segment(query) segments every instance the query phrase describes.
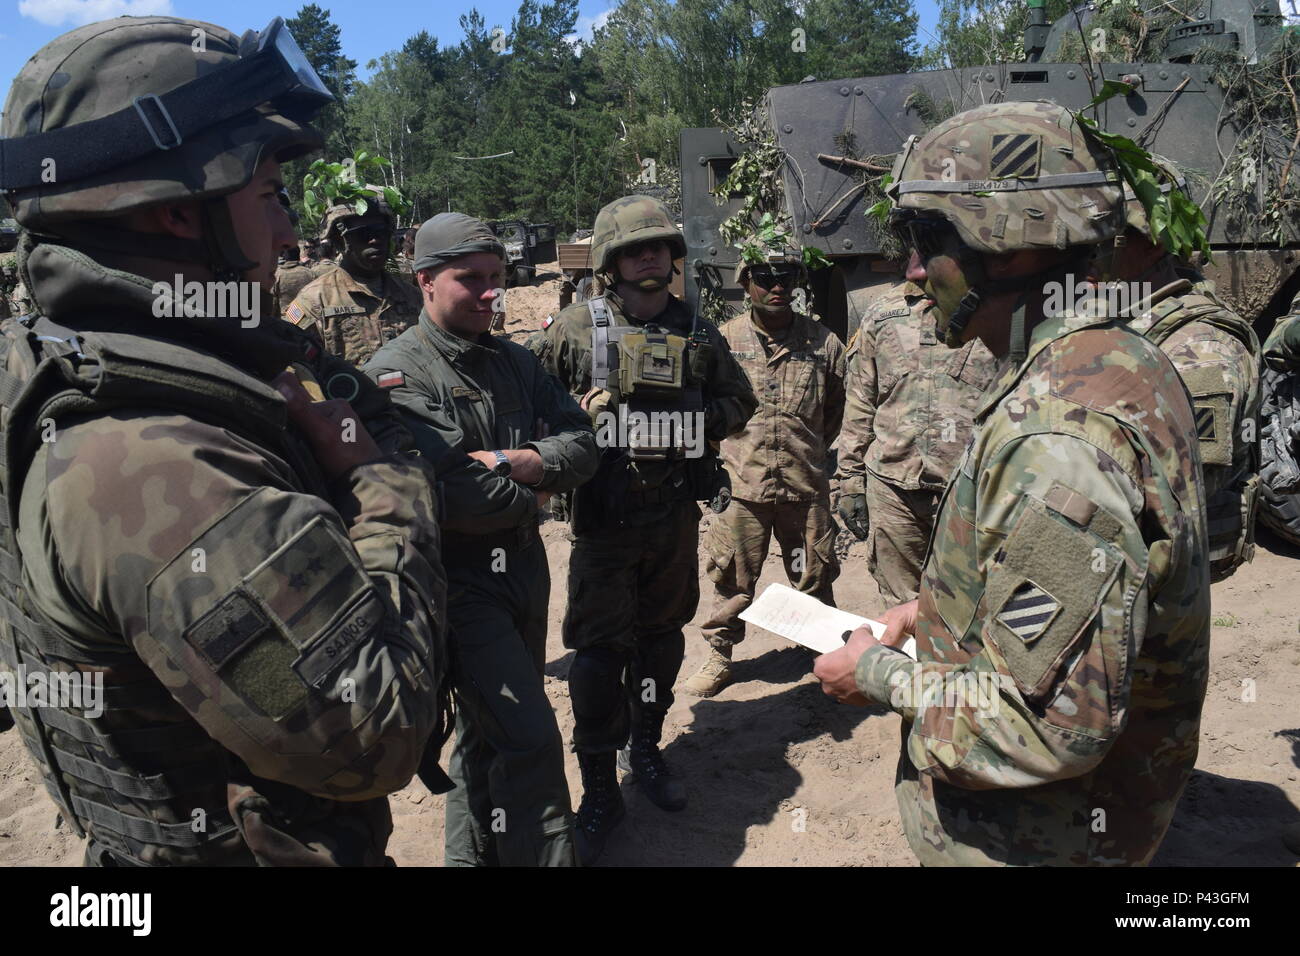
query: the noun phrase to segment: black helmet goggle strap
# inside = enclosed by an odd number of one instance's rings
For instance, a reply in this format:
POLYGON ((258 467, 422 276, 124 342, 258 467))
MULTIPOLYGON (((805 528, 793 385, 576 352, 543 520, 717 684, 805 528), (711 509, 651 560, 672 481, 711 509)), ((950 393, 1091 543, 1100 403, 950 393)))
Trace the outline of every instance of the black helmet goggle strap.
POLYGON ((240 40, 238 60, 219 67, 164 94, 145 94, 135 98, 132 105, 108 116, 48 132, 0 140, 0 189, 15 190, 41 186, 45 160, 55 158, 59 182, 75 182, 135 161, 156 151, 177 148, 190 136, 268 102, 293 119, 307 119, 334 98, 317 75, 280 16, 259 33, 248 31, 240 40))

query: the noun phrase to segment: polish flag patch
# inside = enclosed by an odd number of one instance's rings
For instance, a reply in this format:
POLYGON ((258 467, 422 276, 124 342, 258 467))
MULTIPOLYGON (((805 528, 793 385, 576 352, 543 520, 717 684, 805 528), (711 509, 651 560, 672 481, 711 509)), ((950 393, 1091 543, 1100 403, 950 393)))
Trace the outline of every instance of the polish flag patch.
POLYGON ((543 321, 541 326, 543 330, 548 329, 555 320, 555 315, 548 315, 543 321))
POLYGON ((384 373, 378 376, 376 380, 377 385, 382 388, 391 388, 405 386, 404 373, 401 371, 393 371, 384 373))

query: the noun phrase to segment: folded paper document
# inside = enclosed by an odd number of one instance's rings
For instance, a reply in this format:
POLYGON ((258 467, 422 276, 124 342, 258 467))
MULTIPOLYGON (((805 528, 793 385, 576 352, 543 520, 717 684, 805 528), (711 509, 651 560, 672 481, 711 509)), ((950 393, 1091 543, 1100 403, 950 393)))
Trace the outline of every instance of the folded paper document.
MULTIPOLYGON (((886 627, 882 623, 826 605, 813 597, 781 584, 770 584, 741 616, 742 620, 770 631, 819 653, 826 653, 843 646, 852 631, 868 624, 877 640, 883 636, 886 627)), ((915 660, 915 639, 910 636, 900 649, 915 660)))

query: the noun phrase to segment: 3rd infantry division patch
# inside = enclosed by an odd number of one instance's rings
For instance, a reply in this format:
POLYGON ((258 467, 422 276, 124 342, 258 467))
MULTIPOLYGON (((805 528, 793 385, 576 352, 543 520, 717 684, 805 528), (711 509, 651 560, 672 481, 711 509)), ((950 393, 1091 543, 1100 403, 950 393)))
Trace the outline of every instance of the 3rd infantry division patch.
POLYGON ((998 620, 1027 645, 1038 639, 1045 631, 1060 608, 1060 604, 1046 591, 1029 580, 1021 584, 1007 601, 997 616, 998 620))
POLYGON ((992 138, 990 172, 990 179, 1036 179, 1040 173, 1041 137, 1033 134, 994 134, 992 138))

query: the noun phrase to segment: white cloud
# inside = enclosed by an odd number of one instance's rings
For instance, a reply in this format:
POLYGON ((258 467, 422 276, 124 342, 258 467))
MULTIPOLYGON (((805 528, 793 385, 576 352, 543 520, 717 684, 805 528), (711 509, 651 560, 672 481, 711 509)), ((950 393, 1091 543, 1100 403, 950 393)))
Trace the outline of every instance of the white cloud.
POLYGON ((19 13, 48 26, 79 25, 124 15, 169 15, 173 13, 171 0, 19 0, 18 7, 19 13))
POLYGON ((576 33, 566 37, 570 44, 575 44, 579 42, 588 43, 592 40, 595 31, 603 26, 614 11, 613 6, 593 16, 579 15, 575 25, 576 33))

